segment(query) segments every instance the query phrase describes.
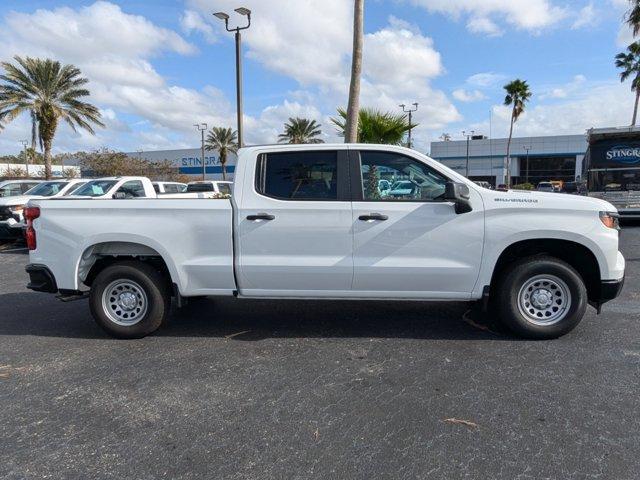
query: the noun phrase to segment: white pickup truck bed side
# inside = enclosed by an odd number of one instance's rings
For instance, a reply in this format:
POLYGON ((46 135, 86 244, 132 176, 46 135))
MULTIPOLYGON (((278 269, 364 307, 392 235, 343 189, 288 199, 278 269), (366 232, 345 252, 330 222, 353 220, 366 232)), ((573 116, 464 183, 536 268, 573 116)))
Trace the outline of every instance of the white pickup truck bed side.
POLYGON ((37 249, 32 252, 31 263, 45 263, 54 274, 59 289, 72 290, 81 290, 80 282, 98 255, 127 254, 146 256, 159 255, 164 259, 173 281, 183 296, 218 295, 231 295, 235 289, 233 269, 232 222, 232 208, 229 200, 151 199, 140 199, 102 201, 86 200, 67 200, 63 199, 40 202, 41 216, 38 220, 38 243, 47 247, 43 250, 37 249), (103 246, 109 242, 118 242, 104 250, 103 246))

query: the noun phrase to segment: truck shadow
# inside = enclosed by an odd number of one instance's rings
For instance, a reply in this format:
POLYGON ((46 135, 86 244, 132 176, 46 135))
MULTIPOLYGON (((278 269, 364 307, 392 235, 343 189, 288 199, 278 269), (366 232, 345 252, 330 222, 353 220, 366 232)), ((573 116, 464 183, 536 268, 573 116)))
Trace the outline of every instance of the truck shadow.
MULTIPOLYGON (((397 338, 471 340, 515 340, 483 319, 481 315, 469 312, 469 304, 410 302, 355 301, 246 300, 206 298, 195 301, 180 310, 174 308, 167 324, 154 335, 160 337, 216 337, 231 341, 256 341, 272 338, 397 338)), ((51 296, 32 292, 0 294, 0 335, 27 335, 43 337, 110 339, 92 320, 86 300, 63 304, 51 296)))

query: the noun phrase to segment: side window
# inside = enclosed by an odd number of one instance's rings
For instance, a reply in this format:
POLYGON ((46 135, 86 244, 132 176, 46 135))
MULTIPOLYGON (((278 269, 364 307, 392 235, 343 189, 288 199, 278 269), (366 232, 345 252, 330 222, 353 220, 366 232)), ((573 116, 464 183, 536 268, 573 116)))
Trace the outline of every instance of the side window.
MULTIPOLYGON (((157 194, 161 193, 160 191, 160 187, 159 185, 154 183, 153 186, 154 190, 157 194)), ((165 189, 166 191, 166 186, 165 189)))
POLYGON ((39 184, 37 183, 21 183, 20 186, 21 192, 24 193, 32 188, 37 185, 39 184))
POLYGON ((222 194, 226 194, 231 195, 231 188, 230 184, 218 184, 219 192, 222 194))
POLYGON ((291 152, 271 153, 262 155, 257 165, 256 186, 258 192, 269 197, 286 200, 311 200, 326 201, 338 199, 337 187, 338 183, 338 164, 336 151, 319 151, 315 152, 291 152))
POLYGON ((143 185, 141 181, 128 181, 121 186, 118 191, 126 194, 126 198, 145 197, 145 194, 143 185))
POLYGON ((435 170, 423 163, 403 155, 389 152, 360 151, 362 179, 363 195, 364 201, 432 201, 439 200, 445 192, 447 178, 435 170))

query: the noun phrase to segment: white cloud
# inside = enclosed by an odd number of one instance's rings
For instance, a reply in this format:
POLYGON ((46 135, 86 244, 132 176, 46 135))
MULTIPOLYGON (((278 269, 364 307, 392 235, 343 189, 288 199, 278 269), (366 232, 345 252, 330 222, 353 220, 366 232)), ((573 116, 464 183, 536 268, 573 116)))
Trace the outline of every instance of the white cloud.
MULTIPOLYGON (((75 134, 62 126, 55 144, 56 150, 84 148, 108 144, 135 149, 135 136, 122 135, 122 121, 117 119, 117 112, 130 114, 142 119, 146 128, 157 130, 169 130, 191 136, 191 125, 196 122, 233 125, 233 109, 221 93, 212 87, 199 91, 169 84, 152 66, 151 59, 168 51, 184 55, 193 53, 197 50, 176 33, 155 25, 143 17, 124 13, 118 5, 100 1, 80 9, 62 8, 51 10, 38 10, 31 14, 11 12, 4 17, 4 24, 0 24, 0 59, 8 60, 14 55, 46 56, 77 65, 90 81, 91 101, 101 107, 108 129, 98 129, 95 137, 82 132, 75 134), (129 144, 122 145, 124 136, 129 144)), ((26 135, 23 122, 12 122, 0 136, 6 138, 26 135)), ((174 134, 174 141, 181 142, 174 134)))
MULTIPOLYGON (((541 103, 527 108, 516 124, 514 134, 518 136, 532 136, 574 134, 580 134, 593 127, 605 127, 629 125, 633 111, 634 96, 628 87, 617 82, 600 83, 594 83, 586 85, 573 93, 569 93, 559 102, 557 98, 553 103, 541 103)), ((508 136, 510 108, 497 104, 493 109, 493 134, 495 138, 508 136)), ((472 125, 478 131, 489 131, 488 121, 472 125)))
POLYGON ((467 23, 467 27, 470 32, 480 34, 484 34, 488 36, 493 37, 501 36, 503 33, 502 29, 495 23, 490 19, 486 17, 475 17, 470 19, 467 23))
POLYGON ((180 23, 181 27, 186 34, 190 34, 193 32, 200 32, 208 43, 215 43, 217 39, 212 26, 204 20, 202 16, 198 12, 191 10, 185 10, 180 19, 180 23))
POLYGON ((538 96, 539 100, 552 99, 563 99, 573 94, 579 93, 587 80, 584 75, 575 75, 571 81, 564 85, 544 88, 538 96))
MULTIPOLYGON (((248 0, 244 4, 253 11, 251 28, 242 37, 248 49, 247 56, 259 62, 268 69, 295 79, 305 93, 304 105, 311 101, 323 113, 334 116, 336 107, 346 105, 352 43, 352 0, 305 1, 273 0, 268 1, 248 0)), ((416 26, 392 16, 387 26, 365 35, 361 105, 385 110, 398 111, 398 104, 420 102, 420 111, 416 118, 424 119, 419 128, 438 128, 462 117, 443 92, 433 88, 429 83, 445 71, 440 54, 437 50, 432 39, 422 34, 416 26)), ((237 3, 231 0, 189 0, 189 6, 203 14, 214 11, 232 12, 237 3)), ((244 20, 234 15, 230 21, 231 25, 244 20)))
POLYGON ((455 99, 464 102, 474 102, 483 100, 487 98, 480 90, 474 90, 468 91, 464 89, 455 89, 452 94, 455 99))
POLYGON ((572 25, 571 29, 578 29, 592 26, 596 24, 598 20, 598 12, 595 8, 592 2, 582 8, 578 13, 578 14, 572 25))
MULTIPOLYGON (((535 32, 555 24, 564 18, 567 14, 566 10, 554 5, 548 0, 414 0, 410 0, 413 4, 424 7, 429 11, 448 15, 456 19, 462 16, 467 16, 471 18, 480 18, 488 20, 495 24, 499 20, 516 28, 535 32)), ((478 27, 478 22, 469 22, 469 27, 478 27)), ((485 21, 485 26, 489 25, 485 21)))
POLYGON ((479 87, 483 88, 494 87, 507 78, 505 75, 492 72, 484 72, 475 74, 467 78, 466 82, 470 85, 479 87))

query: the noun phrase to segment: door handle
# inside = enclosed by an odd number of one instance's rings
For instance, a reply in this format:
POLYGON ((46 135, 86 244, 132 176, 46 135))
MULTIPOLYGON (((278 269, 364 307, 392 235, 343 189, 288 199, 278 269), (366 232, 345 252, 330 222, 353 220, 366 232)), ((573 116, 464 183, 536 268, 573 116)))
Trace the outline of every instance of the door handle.
POLYGON ((270 214, 264 213, 257 213, 259 214, 252 215, 248 215, 245 219, 252 221, 261 220, 265 220, 269 221, 275 219, 275 216, 270 214))
POLYGON ((359 220, 364 221, 375 221, 373 220, 380 221, 384 221, 388 219, 388 216, 377 213, 372 213, 368 215, 363 215, 359 216, 359 220))

